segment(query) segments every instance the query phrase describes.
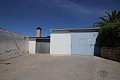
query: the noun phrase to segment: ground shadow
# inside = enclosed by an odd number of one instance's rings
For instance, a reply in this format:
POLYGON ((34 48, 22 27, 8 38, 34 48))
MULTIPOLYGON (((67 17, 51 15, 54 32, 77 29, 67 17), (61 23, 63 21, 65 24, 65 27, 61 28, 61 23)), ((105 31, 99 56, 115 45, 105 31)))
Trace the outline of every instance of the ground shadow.
POLYGON ((94 47, 94 55, 100 57, 101 47, 101 43, 99 35, 98 35, 96 39, 96 41, 94 47))

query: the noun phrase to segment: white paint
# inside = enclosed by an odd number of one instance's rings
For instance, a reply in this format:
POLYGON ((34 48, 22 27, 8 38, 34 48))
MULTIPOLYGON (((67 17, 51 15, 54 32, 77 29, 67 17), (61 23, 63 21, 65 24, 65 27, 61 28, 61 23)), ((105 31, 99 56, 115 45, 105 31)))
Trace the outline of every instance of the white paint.
POLYGON ((71 43, 72 41, 71 54, 87 55, 93 55, 94 53, 94 47, 96 40, 96 38, 98 34, 98 32, 83 32, 79 33, 71 33, 71 41, 72 39, 71 43))
POLYGON ((36 42, 37 41, 29 41, 29 53, 34 54, 35 54, 36 42))
POLYGON ((71 54, 71 35, 68 33, 62 33, 58 34, 60 33, 55 34, 57 33, 52 33, 51 36, 50 41, 51 39, 50 44, 50 54, 60 54, 64 55, 62 54, 69 55, 71 54))
POLYGON ((60 54, 73 55, 75 54, 78 55, 76 54, 81 55, 93 55, 94 53, 94 47, 98 33, 99 32, 78 32, 76 33, 51 33, 50 50, 50 54, 60 54))

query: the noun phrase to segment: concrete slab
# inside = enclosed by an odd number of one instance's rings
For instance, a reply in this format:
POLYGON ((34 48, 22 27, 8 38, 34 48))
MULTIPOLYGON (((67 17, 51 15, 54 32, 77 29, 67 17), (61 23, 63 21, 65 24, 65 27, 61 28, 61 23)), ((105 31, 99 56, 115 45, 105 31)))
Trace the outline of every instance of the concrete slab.
POLYGON ((2 62, 3 63, 11 63, 9 64, 0 64, 0 80, 120 80, 120 63, 114 61, 108 60, 93 56, 74 56, 51 56, 48 54, 43 55, 41 54, 28 54, 18 57, 2 62))

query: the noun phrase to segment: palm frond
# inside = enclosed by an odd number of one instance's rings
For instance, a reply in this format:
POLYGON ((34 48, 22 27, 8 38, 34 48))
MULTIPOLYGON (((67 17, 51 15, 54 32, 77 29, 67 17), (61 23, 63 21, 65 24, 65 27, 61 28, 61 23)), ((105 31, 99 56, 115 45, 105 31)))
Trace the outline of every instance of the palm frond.
POLYGON ((98 17, 103 21, 101 22, 108 23, 109 21, 109 20, 103 17, 98 17))
POLYGON ((119 22, 120 24, 120 11, 113 10, 111 13, 105 12, 107 15, 102 17, 99 17, 101 21, 99 22, 94 23, 93 27, 101 27, 105 25, 110 23, 114 23, 117 22, 118 23, 119 22))

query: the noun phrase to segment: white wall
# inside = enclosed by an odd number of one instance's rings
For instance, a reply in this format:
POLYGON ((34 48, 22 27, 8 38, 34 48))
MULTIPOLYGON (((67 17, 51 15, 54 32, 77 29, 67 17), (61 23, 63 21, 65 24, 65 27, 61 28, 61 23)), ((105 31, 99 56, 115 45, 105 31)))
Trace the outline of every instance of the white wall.
POLYGON ((72 41, 71 54, 87 55, 93 55, 94 53, 94 48, 96 40, 98 33, 99 32, 82 32, 80 33, 71 33, 71 41, 72 39, 71 43, 72 41))
POLYGON ((94 55, 94 49, 96 41, 96 40, 98 33, 99 32, 78 32, 76 33, 53 33, 51 34, 50 49, 50 54, 59 54, 74 55, 94 55))
POLYGON ((34 41, 29 41, 29 53, 34 54, 35 54, 36 48, 36 40, 32 40, 34 41))
POLYGON ((50 54, 61 54, 70 55, 71 53, 71 37, 70 33, 53 33, 51 34, 50 43, 50 54))

